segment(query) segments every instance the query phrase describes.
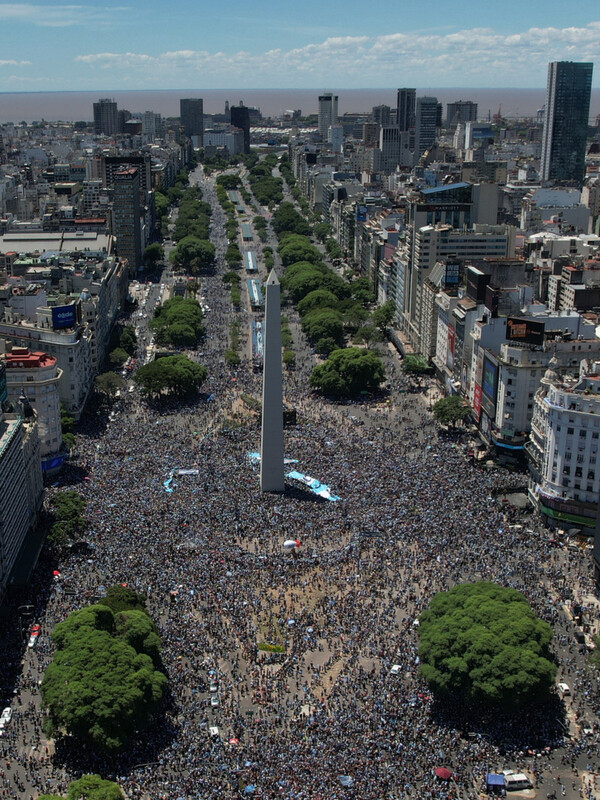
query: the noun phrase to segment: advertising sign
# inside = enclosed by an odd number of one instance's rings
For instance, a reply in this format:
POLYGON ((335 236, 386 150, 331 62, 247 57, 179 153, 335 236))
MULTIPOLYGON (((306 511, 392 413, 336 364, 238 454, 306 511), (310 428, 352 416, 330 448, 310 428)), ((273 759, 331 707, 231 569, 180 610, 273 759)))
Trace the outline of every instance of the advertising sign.
POLYGON ((367 207, 364 205, 356 205, 356 222, 365 222, 367 219, 367 207))
POLYGON ((492 420, 495 416, 498 376, 498 364, 487 355, 483 358, 482 384, 481 389, 482 393, 481 402, 483 409, 492 420))
POLYGON ((454 360, 455 338, 455 329, 448 325, 448 339, 447 354, 446 365, 451 372, 453 370, 454 360))
POLYGON ((460 280, 460 264, 455 262, 451 263, 447 263, 445 266, 445 286, 450 287, 458 285, 460 280))
POLYGON ((76 309, 74 304, 66 306, 56 306, 52 308, 52 324, 54 329, 69 328, 74 326, 76 322, 76 309))
POLYGON ((481 386, 476 382, 474 387, 473 408, 475 413, 475 417, 478 422, 481 414, 481 405, 482 393, 481 386))
POLYGON ((516 341, 541 346, 544 342, 545 324, 541 322, 536 322, 513 317, 508 317, 506 327, 506 336, 507 340, 516 341))

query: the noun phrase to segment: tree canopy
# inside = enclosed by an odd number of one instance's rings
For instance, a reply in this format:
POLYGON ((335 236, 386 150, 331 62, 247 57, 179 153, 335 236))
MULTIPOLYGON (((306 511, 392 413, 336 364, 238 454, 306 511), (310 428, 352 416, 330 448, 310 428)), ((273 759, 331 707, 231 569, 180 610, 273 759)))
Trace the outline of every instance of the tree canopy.
POLYGON ((127 384, 126 380, 120 375, 114 372, 110 371, 98 375, 95 379, 94 384, 97 391, 111 398, 115 396, 117 391, 124 389, 127 384))
POLYGON ((53 547, 63 547, 83 536, 87 528, 87 522, 84 516, 86 502, 78 493, 72 490, 57 492, 52 501, 55 521, 52 526, 47 538, 48 544, 53 547))
POLYGON ((62 798, 62 800, 123 800, 123 794, 120 787, 115 783, 111 781, 103 779, 98 775, 87 774, 70 784, 65 797, 61 795, 44 794, 38 796, 38 800, 56 800, 56 798, 62 798))
POLYGON ((536 617, 523 595, 517 591, 489 582, 482 581, 471 584, 460 584, 433 597, 428 608, 420 617, 420 673, 437 695, 468 703, 486 703, 508 710, 513 710, 544 696, 555 680, 556 666, 551 660, 549 649, 552 633, 550 625, 536 617))
POLYGON ((41 685, 42 703, 48 714, 45 725, 48 734, 55 735, 62 733, 73 735, 89 746, 109 751, 121 749, 132 740, 136 732, 147 727, 163 695, 166 685, 166 676, 155 667, 160 663, 160 643, 153 622, 144 611, 128 610, 115 613, 107 606, 99 604, 78 610, 56 625, 52 635, 56 648, 54 659, 47 668, 41 685))
POLYGON ((144 260, 146 264, 152 267, 164 259, 164 249, 160 243, 155 242, 150 244, 145 248, 144 255, 144 260))
POLYGON ((193 235, 185 235, 178 243, 175 249, 171 251, 170 258, 176 268, 186 269, 193 274, 208 270, 213 266, 215 258, 215 246, 210 242, 193 235))
POLYGON ((307 236, 311 234, 311 228, 304 218, 295 208, 292 202, 282 202, 274 213, 271 222, 274 231, 277 234, 287 231, 307 236))
POLYGON ((182 354, 170 355, 153 361, 137 369, 133 379, 145 396, 153 398, 158 398, 163 395, 169 396, 176 395, 187 397, 194 395, 205 379, 207 373, 206 368, 192 361, 182 354))
POLYGON ((198 302, 194 299, 178 297, 174 297, 157 307, 150 325, 156 333, 156 339, 159 344, 170 344, 176 347, 193 347, 203 333, 202 310, 198 302))
POLYGON ((374 325, 384 334, 390 324, 393 320, 395 312, 395 307, 393 301, 388 301, 374 310, 371 316, 371 319, 374 325))
POLYGON ((421 354, 407 354, 402 361, 401 368, 404 373, 417 378, 426 373, 429 372, 430 367, 426 359, 421 354))
POLYGON ((470 409, 458 395, 453 395, 440 399, 433 405, 433 413, 434 417, 439 423, 453 427, 459 422, 469 417, 470 409))
POLYGON ((376 391, 384 379, 384 367, 379 357, 371 351, 357 347, 352 347, 333 351, 324 363, 316 366, 313 370, 310 379, 310 385, 328 395, 336 397, 352 396, 363 390, 376 391))

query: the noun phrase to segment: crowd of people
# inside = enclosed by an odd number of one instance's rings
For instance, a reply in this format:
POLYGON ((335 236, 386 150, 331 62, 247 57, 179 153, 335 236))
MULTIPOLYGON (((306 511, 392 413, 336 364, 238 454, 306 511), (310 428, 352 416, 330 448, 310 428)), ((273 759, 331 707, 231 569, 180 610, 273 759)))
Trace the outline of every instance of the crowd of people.
MULTIPOLYGON (((14 718, 0 742, 2 797, 18 797, 45 791, 60 792, 82 772, 97 772, 118 782, 130 798, 231 798, 241 796, 320 800, 398 798, 478 798, 486 772, 512 766, 561 785, 574 769, 597 769, 597 724, 591 737, 583 734, 579 722, 600 708, 597 681, 585 667, 560 603, 566 588, 584 595, 593 587, 588 553, 554 548, 538 522, 499 499, 515 478, 500 470, 474 467, 459 439, 441 436, 420 395, 405 394, 406 381, 390 356, 387 362, 390 402, 386 405, 338 406, 307 392, 307 376, 312 362, 289 310, 297 345, 297 370, 286 374, 285 398, 298 409, 298 424, 285 431, 285 454, 299 470, 329 485, 339 501, 322 500, 288 479, 285 495, 260 494, 257 468, 248 455, 260 449, 260 429, 250 416, 240 426, 221 431, 222 419, 233 417, 240 392, 259 393, 261 378, 243 365, 234 372, 222 361, 231 314, 227 291, 218 275, 201 279, 209 311, 201 360, 208 368, 207 389, 214 398, 183 406, 151 406, 129 393, 111 422, 96 416, 80 423, 75 461, 62 479, 85 475, 75 486, 86 500, 89 551, 72 554, 59 565, 60 575, 48 581, 47 562, 41 561, 34 584, 36 613, 43 630, 37 646, 26 652, 15 689, 14 718), (111 757, 82 750, 68 737, 49 744, 41 731, 39 683, 52 656, 50 633, 57 622, 98 595, 99 587, 124 583, 144 595, 161 637, 170 693, 155 723, 126 753, 111 757), (538 709, 518 720, 446 708, 434 701, 419 674, 417 618, 434 593, 462 581, 489 579, 523 592, 538 614, 556 628, 555 653, 573 693, 572 720, 555 709, 538 709), (453 774, 448 782, 437 777, 434 769, 444 766, 453 774), (259 644, 277 645, 281 653, 267 653, 259 644), (358 413, 366 424, 358 427, 348 418, 358 413), (291 551, 282 544, 292 538, 301 544, 291 551)), ((223 218, 213 215, 215 237, 223 218)))

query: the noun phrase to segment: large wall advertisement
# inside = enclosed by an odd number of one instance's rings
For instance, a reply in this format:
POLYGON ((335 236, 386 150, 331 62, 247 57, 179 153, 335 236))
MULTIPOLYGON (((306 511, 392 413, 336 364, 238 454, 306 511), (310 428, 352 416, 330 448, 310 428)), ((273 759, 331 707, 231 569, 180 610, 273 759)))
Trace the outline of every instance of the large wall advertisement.
POLYGON ((541 322, 536 322, 508 316, 506 326, 506 336, 507 340, 521 342, 529 344, 541 346, 544 342, 545 324, 541 322))
POLYGON ((67 306, 56 306, 52 308, 52 324, 54 329, 68 328, 73 327, 76 323, 76 308, 75 303, 67 306))
POLYGON ((498 363, 488 355, 485 355, 483 361, 482 379, 481 392, 482 392, 481 403, 483 409, 490 419, 494 419, 495 415, 498 379, 498 363))

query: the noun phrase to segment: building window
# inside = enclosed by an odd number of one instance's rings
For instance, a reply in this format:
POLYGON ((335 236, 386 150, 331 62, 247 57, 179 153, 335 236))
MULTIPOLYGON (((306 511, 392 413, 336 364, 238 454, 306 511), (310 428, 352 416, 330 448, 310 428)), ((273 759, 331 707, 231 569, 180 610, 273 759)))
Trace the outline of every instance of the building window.
POLYGON ((563 475, 570 475, 570 467, 568 466, 564 466, 563 469, 563 475))
POLYGON ((570 427, 567 430, 567 434, 569 435, 573 435, 574 433, 574 428, 570 427))
POLYGON ((595 471, 593 470, 588 470, 588 476, 587 474, 588 480, 594 480, 595 478, 595 471))
POLYGON ((587 433, 587 430, 585 429, 580 429, 579 434, 580 437, 586 437, 587 433))

